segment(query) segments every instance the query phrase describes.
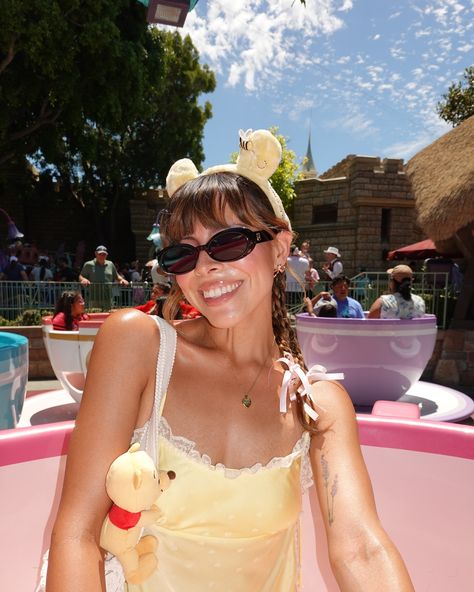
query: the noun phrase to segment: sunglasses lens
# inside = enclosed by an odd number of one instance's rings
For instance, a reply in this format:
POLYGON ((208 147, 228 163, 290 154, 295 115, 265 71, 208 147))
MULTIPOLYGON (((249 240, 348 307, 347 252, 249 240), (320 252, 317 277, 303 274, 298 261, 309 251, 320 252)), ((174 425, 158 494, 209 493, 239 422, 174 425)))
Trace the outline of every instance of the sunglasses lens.
POLYGON ((272 239, 271 235, 263 231, 256 233, 250 230, 244 228, 240 229, 228 229, 218 233, 205 245, 197 247, 186 244, 180 244, 168 247, 161 251, 158 256, 158 260, 161 267, 165 272, 173 274, 184 274, 193 270, 196 265, 200 250, 205 249, 209 256, 216 261, 223 262, 227 262, 239 260, 249 254, 253 249, 257 242, 262 242, 272 239))
POLYGON ((180 244, 175 246, 171 246, 163 250, 159 258, 159 262, 161 267, 165 272, 175 274, 182 274, 187 273, 195 268, 198 253, 196 249, 190 245, 180 244))
POLYGON ((235 261, 245 256, 250 251, 253 244, 245 234, 239 230, 227 230, 218 234, 209 242, 208 251, 214 260, 223 262, 228 261, 235 261))

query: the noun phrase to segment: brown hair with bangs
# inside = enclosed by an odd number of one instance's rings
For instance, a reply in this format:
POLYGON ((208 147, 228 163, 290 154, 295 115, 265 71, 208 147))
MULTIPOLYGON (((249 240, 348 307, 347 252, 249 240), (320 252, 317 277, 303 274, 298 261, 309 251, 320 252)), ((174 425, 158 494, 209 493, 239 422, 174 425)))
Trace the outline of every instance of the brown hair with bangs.
MULTIPOLYGON (((242 223, 257 229, 264 229, 273 233, 279 229, 289 230, 287 223, 276 216, 266 195, 254 182, 247 178, 231 172, 218 172, 200 176, 187 182, 174 193, 168 207, 168 215, 164 217, 160 225, 165 244, 177 244, 182 237, 192 234, 194 227, 197 222, 208 228, 220 229, 227 226, 225 211, 228 206, 242 223)), ((281 355, 289 352, 304 369, 305 364, 295 332, 290 324, 287 313, 285 292, 286 278, 284 273, 275 273, 272 291, 272 321, 275 340, 281 355)), ((170 321, 176 317, 180 302, 184 297, 176 281, 163 307, 163 313, 166 320, 170 321)), ((314 432, 314 426, 309 422, 298 397, 298 416, 304 428, 314 432)))

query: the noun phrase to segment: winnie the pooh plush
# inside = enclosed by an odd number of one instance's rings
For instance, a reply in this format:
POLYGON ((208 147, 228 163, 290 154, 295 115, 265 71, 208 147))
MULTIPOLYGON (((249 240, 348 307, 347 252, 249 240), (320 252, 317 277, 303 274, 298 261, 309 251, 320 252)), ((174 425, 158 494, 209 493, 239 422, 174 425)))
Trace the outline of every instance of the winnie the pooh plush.
POLYGON ((176 477, 173 471, 158 473, 153 461, 147 453, 140 450, 140 444, 136 443, 131 445, 129 450, 113 461, 106 476, 106 490, 113 503, 103 523, 100 538, 101 547, 116 556, 122 565, 125 579, 131 584, 138 584, 146 580, 156 568, 158 563, 154 552, 158 544, 154 536, 148 535, 140 539, 142 527, 151 525, 162 515, 155 503, 162 492, 169 487, 170 481, 176 477))

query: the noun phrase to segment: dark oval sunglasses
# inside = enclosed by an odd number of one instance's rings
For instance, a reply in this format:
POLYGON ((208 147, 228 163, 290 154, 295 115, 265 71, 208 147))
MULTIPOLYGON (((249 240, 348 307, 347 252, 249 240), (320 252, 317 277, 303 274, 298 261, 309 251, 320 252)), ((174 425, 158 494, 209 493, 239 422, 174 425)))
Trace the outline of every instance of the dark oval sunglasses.
POLYGON ((213 260, 221 262, 230 262, 244 258, 254 249, 257 244, 273 240, 273 235, 264 230, 254 231, 244 227, 233 227, 221 231, 216 234, 204 245, 195 246, 184 243, 169 246, 159 251, 157 257, 159 265, 165 272, 176 275, 188 273, 195 268, 200 252, 204 250, 213 260))

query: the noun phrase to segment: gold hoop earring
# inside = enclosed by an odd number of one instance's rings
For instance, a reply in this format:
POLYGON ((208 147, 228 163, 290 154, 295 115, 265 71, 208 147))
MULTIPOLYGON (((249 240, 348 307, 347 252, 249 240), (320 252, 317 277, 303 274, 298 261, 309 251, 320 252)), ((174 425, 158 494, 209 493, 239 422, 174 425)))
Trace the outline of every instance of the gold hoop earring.
POLYGON ((275 277, 279 274, 283 273, 285 271, 286 267, 286 266, 280 263, 279 263, 274 270, 273 278, 274 277, 275 277))

